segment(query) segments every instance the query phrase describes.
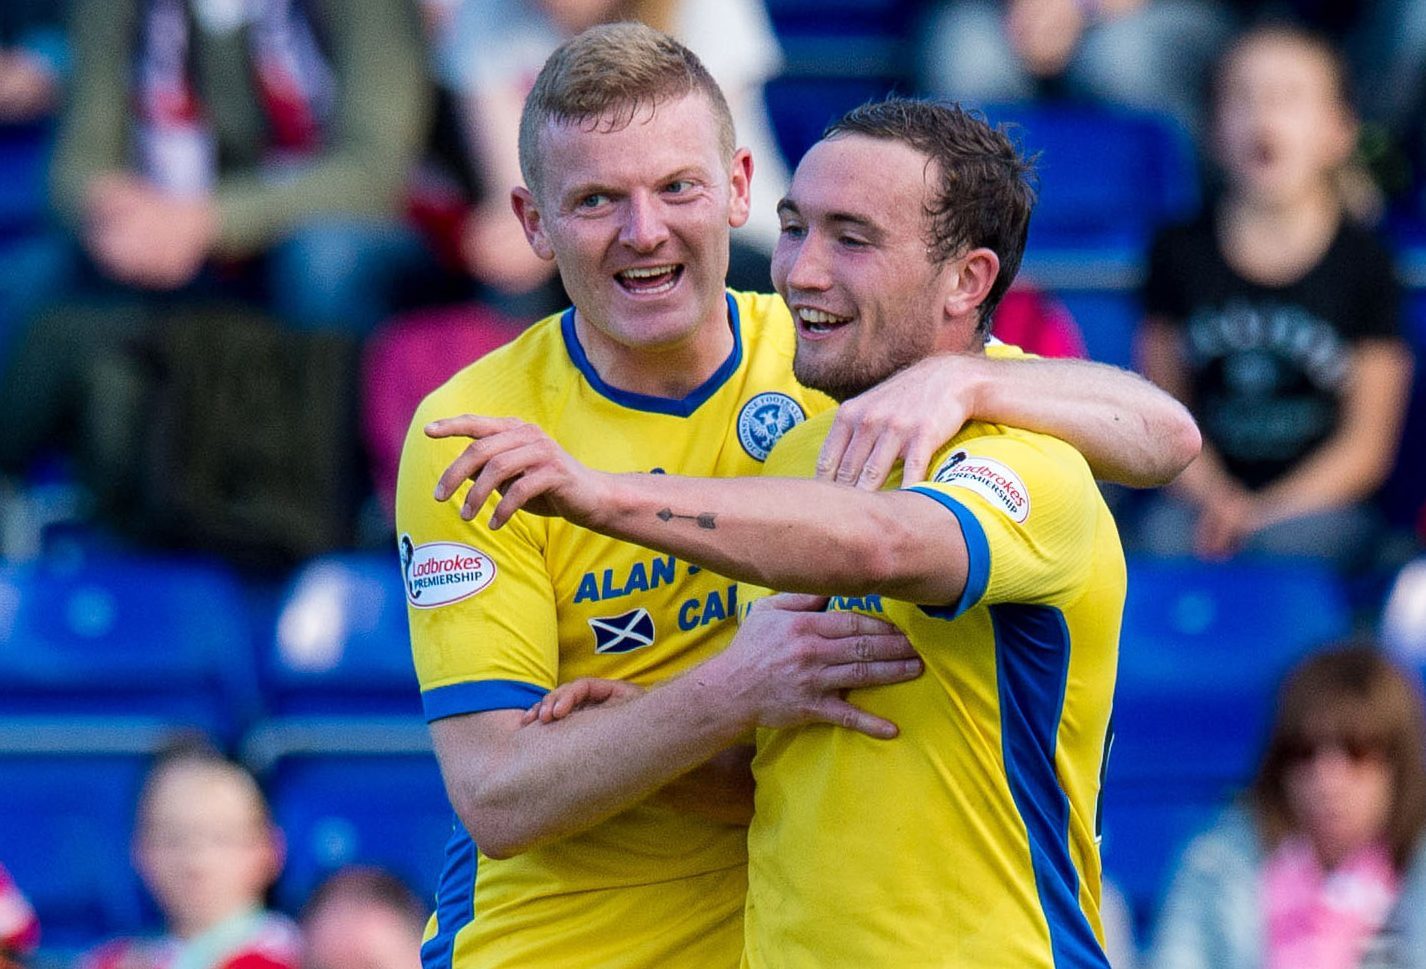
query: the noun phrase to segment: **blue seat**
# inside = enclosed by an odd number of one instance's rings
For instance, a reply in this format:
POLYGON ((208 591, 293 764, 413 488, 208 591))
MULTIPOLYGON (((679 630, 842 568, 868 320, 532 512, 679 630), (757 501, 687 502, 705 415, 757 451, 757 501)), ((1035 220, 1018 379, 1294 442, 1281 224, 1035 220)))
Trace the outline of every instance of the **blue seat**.
POLYGON ((1119 888, 1133 915, 1137 939, 1146 940, 1184 848, 1192 838, 1209 827, 1227 803, 1227 796, 1217 786, 1166 782, 1151 784, 1117 784, 1111 781, 1106 790, 1102 854, 1106 876, 1119 888))
POLYGON ((1115 743, 1109 769, 1111 778, 1147 782, 1192 779, 1221 784, 1241 783, 1249 778, 1265 736, 1277 685, 1290 667, 1318 647, 1350 632, 1350 613, 1336 576, 1308 562, 1237 561, 1221 564, 1136 558, 1131 560, 1114 711, 1115 743))
POLYGON ((109 752, 79 752, 74 742, 82 739, 73 726, 66 726, 68 752, 39 750, 32 731, 26 739, 30 754, 7 749, 7 729, 0 729, 0 858, 37 909, 46 948, 76 950, 86 948, 109 936, 141 931, 156 926, 156 914, 131 866, 129 850, 136 798, 149 760, 148 753, 116 743, 109 752))
MULTIPOLYGON (((834 77, 812 77, 789 74, 771 81, 765 86, 765 98, 773 129, 784 157, 794 166, 810 147, 820 139, 826 126, 852 108, 869 100, 882 98, 897 88, 897 80, 872 71, 873 76, 834 77)), ((770 199, 756 203, 771 205, 778 201, 770 199)))
POLYGON ((1040 193, 1030 231, 1029 248, 1031 256, 1042 250, 1124 248, 1140 256, 1154 229, 1166 221, 1187 217, 1198 205, 1198 181, 1194 151, 1188 135, 1167 118, 1153 113, 1085 104, 1052 102, 986 107, 991 121, 1017 124, 1025 152, 1038 154, 1040 193))
POLYGON ((360 714, 420 716, 419 691, 412 662, 404 592, 396 555, 349 553, 315 559, 296 573, 284 597, 266 658, 265 674, 270 707, 277 716, 324 714, 342 716, 360 714))
POLYGON ((1086 349, 1090 359, 1132 369, 1134 337, 1142 317, 1142 308, 1137 294, 1131 291, 1109 289, 1101 290, 1085 290, 1066 289, 1055 293, 1070 312, 1079 326, 1084 337, 1086 349))
POLYGON ((241 589, 225 569, 196 561, 78 548, 29 563, 0 565, 0 717, 73 715, 127 717, 198 729, 231 740, 255 701, 255 653, 241 589))
POLYGON ((278 759, 266 776, 275 819, 287 836, 287 864, 275 892, 280 907, 295 911, 323 879, 338 868, 353 863, 378 865, 392 870, 425 897, 434 897, 445 845, 450 836, 454 820, 434 757, 428 750, 394 754, 341 753, 335 750, 323 753, 291 753, 278 759))
MULTIPOLYGON (((1410 527, 1418 524, 1418 518, 1426 508, 1426 453, 1417 443, 1426 440, 1426 290, 1417 290, 1408 294, 1403 319, 1403 331, 1416 357, 1416 368, 1404 426, 1395 465, 1381 492, 1381 505, 1393 521, 1410 527)), ((1415 260, 1426 264, 1426 246, 1415 251, 1415 260)))
POLYGON ((0 238, 38 228, 45 220, 47 209, 47 170, 53 136, 53 127, 48 123, 28 123, 24 124, 0 124, 0 238))

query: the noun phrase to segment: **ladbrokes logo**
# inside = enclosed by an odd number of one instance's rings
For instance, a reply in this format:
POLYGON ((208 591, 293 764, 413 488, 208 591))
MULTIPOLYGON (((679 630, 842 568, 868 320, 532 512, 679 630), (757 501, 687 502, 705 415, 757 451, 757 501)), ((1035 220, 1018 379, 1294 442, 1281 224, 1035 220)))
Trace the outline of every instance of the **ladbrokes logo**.
POLYGON ((950 484, 970 490, 984 498, 994 507, 1002 511, 1018 523, 1025 523, 1030 510, 1030 501, 1028 491, 1020 477, 1004 464, 994 460, 969 455, 962 451, 957 451, 948 458, 937 471, 933 480, 940 483, 950 484))
POLYGON ((418 608, 430 608, 450 604, 475 595, 490 585, 496 574, 495 564, 486 554, 470 546, 453 542, 433 542, 415 546, 408 534, 403 534, 399 541, 400 558, 408 602, 418 608))

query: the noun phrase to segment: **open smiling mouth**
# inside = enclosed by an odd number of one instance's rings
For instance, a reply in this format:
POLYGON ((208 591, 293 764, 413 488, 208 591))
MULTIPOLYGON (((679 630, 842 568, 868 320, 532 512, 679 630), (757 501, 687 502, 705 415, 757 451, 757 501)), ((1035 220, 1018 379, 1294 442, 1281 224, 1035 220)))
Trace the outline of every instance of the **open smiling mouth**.
POLYGON ((796 317, 800 328, 811 335, 820 335, 828 333, 851 322, 851 318, 839 316, 822 311, 808 308, 802 308, 796 311, 796 317))
POLYGON ((656 296, 670 291, 676 286, 684 272, 684 267, 680 264, 666 264, 666 265, 630 268, 617 273, 615 277, 619 284, 626 292, 642 296, 656 296))

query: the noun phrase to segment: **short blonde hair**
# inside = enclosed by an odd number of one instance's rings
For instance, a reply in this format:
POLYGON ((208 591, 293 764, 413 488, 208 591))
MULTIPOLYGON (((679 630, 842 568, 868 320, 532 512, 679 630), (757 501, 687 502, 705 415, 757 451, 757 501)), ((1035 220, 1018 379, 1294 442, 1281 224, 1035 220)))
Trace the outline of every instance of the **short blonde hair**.
POLYGON ((640 109, 651 112, 664 102, 697 93, 704 95, 713 111, 721 157, 730 162, 736 146, 732 117, 723 93, 696 55, 678 41, 643 24, 627 22, 594 26, 562 45, 547 59, 524 105, 519 131, 519 162, 526 185, 538 195, 540 191, 540 136, 549 123, 570 123, 616 132, 632 123, 640 109))

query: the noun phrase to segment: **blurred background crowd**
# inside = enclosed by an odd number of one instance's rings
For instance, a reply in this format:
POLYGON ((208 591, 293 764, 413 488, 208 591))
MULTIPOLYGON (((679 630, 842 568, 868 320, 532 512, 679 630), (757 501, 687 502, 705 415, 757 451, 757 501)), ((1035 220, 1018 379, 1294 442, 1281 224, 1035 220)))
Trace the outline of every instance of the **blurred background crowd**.
POLYGON ((1130 583, 1104 813, 1115 967, 1426 966, 1426 757, 1420 695, 1426 649, 1426 382, 1412 362, 1426 345, 1426 3, 1399 0, 2 0, 0 41, 0 865, 0 961, 131 969, 260 962, 334 969, 410 967, 451 820, 418 711, 390 511, 400 445, 417 402, 454 372, 566 302, 552 265, 532 255, 509 207, 520 105, 542 61, 564 39, 601 20, 640 19, 687 42, 723 87, 755 163, 753 219, 735 234, 730 286, 765 291, 788 170, 836 114, 894 90, 974 103, 1038 154, 1040 195, 1021 278, 996 314, 995 335, 1044 356, 1083 356, 1137 369, 1188 403, 1204 431, 1204 454, 1169 490, 1111 494, 1130 559, 1130 583))

